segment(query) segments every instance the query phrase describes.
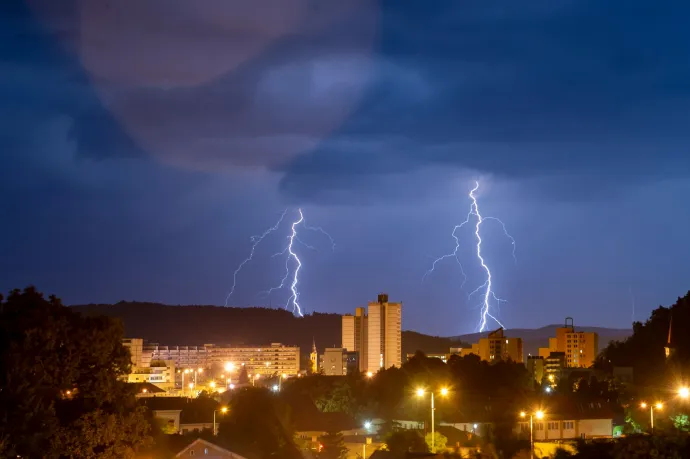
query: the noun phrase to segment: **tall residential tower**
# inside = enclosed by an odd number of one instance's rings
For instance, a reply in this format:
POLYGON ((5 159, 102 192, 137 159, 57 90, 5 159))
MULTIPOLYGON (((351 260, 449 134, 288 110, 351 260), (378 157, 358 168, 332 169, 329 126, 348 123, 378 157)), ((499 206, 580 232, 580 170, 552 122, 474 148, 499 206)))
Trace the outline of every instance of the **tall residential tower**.
POLYGON ((402 303, 389 303, 387 294, 379 294, 377 301, 368 303, 368 315, 365 314, 364 308, 357 308, 355 315, 345 315, 342 319, 342 347, 347 350, 359 352, 359 359, 360 371, 375 372, 382 368, 389 368, 393 366, 400 367, 402 363, 401 332, 401 315, 402 303))

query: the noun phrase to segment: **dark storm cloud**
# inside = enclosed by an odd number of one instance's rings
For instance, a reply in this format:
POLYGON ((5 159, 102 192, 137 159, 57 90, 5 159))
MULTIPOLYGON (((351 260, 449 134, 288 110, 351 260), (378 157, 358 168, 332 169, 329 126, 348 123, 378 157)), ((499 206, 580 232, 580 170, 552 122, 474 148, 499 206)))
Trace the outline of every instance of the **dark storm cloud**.
POLYGON ((416 71, 422 84, 434 90, 428 98, 409 97, 410 92, 390 91, 385 81, 370 89, 371 97, 364 99, 358 110, 339 131, 339 137, 372 143, 357 150, 333 148, 338 137, 325 140, 316 150, 295 160, 286 170, 282 188, 305 199, 333 186, 359 187, 375 175, 388 173, 392 164, 412 170, 436 164, 513 177, 556 175, 564 192, 562 176, 573 178, 572 184, 606 176, 600 183, 621 183, 637 176, 689 173, 690 157, 682 146, 687 140, 690 109, 690 5, 683 2, 612 1, 546 2, 436 2, 433 7, 383 9, 381 57, 416 71))
MULTIPOLYGON (((0 101, 0 112, 4 121, 0 126, 0 136, 3 140, 3 148, 8 154, 18 158, 30 156, 33 152, 23 150, 30 147, 25 138, 26 131, 39 132, 67 119, 71 119, 68 136, 74 147, 73 159, 90 158, 137 157, 143 154, 131 140, 104 106, 92 87, 78 60, 63 46, 58 37, 74 35, 72 2, 64 2, 58 10, 61 14, 51 16, 51 21, 45 23, 33 20, 29 7, 21 1, 4 2, 0 23, 0 101)), ((51 155, 47 148, 44 153, 51 155)))

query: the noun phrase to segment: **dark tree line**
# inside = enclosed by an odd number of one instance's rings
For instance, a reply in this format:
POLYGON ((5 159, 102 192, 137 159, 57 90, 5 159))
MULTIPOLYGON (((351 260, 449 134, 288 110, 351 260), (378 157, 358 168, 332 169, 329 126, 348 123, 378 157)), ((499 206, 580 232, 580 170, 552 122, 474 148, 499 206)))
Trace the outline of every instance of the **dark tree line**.
POLYGON ((46 299, 32 287, 23 291, 13 290, 4 301, 0 296, 0 454, 4 457, 45 457, 122 458, 133 457, 136 451, 150 444, 150 425, 145 412, 137 406, 132 387, 117 379, 128 372, 130 365, 130 353, 121 345, 122 329, 117 322, 105 317, 84 317, 64 306, 54 297, 46 299))
POLYGON ((679 380, 688 377, 687 370, 690 360, 690 334, 687 329, 690 322, 690 292, 683 297, 679 297, 674 305, 667 307, 659 307, 652 312, 650 318, 643 323, 635 322, 633 329, 633 334, 628 339, 610 343, 602 352, 596 362, 596 367, 603 369, 610 370, 614 367, 632 367, 634 371, 635 384, 641 386, 664 386, 670 379, 679 380), (672 336, 673 354, 670 360, 666 360, 665 351, 671 319, 673 323, 673 331, 672 336))

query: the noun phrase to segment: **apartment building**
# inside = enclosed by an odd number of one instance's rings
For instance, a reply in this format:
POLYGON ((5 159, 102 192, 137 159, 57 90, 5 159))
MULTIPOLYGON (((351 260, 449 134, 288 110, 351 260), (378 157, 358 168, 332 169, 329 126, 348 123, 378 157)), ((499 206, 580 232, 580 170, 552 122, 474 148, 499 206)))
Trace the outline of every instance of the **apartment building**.
POLYGON ((273 343, 268 346, 224 346, 212 344, 208 344, 201 346, 164 346, 154 343, 145 344, 142 339, 129 339, 122 341, 124 345, 129 348, 132 355, 133 365, 135 360, 140 364, 136 367, 150 367, 151 361, 172 361, 177 368, 209 368, 215 365, 223 367, 227 364, 232 368, 245 367, 248 373, 265 375, 282 374, 289 376, 295 376, 299 373, 300 365, 299 346, 286 346, 279 343, 273 343))
POLYGON ((478 343, 473 343, 470 348, 451 348, 451 354, 456 353, 461 356, 465 356, 473 354, 479 356, 481 360, 492 362, 512 360, 513 362, 523 363, 523 343, 522 338, 510 337, 506 336, 503 327, 491 332, 485 337, 480 338, 478 343))
POLYGON ((377 301, 368 303, 368 310, 366 314, 363 308, 357 308, 354 316, 346 315, 342 317, 342 348, 359 353, 359 365, 360 371, 375 372, 383 368, 400 367, 402 363, 401 326, 402 303, 389 302, 388 294, 383 293, 378 295, 377 301))
POLYGON ((346 315, 342 316, 342 348, 352 352, 357 352, 359 355, 359 371, 365 371, 368 363, 367 357, 368 337, 367 332, 368 326, 368 322, 365 308, 359 306, 355 311, 355 315, 346 315))
POLYGON ((552 353, 557 352, 561 352, 565 354, 565 367, 572 368, 588 368, 592 366, 598 354, 598 334, 595 332, 590 332, 576 331, 574 326, 573 319, 569 317, 565 319, 565 326, 556 329, 556 336, 549 338, 549 347, 539 349, 539 355, 546 358, 552 353))
POLYGON ((320 366, 323 374, 327 376, 344 376, 350 373, 359 371, 359 366, 358 353, 353 351, 348 351, 342 348, 326 348, 323 355, 321 357, 321 362, 320 366))

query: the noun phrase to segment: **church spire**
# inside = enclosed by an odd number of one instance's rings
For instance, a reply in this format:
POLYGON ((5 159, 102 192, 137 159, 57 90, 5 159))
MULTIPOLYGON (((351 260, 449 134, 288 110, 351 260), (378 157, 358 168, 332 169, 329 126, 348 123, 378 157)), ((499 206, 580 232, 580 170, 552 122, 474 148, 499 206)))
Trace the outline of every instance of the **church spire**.
POLYGON ((672 321, 673 319, 672 312, 671 310, 671 315, 669 323, 667 342, 667 343, 665 347, 665 353, 667 360, 673 354, 672 335, 672 321))

